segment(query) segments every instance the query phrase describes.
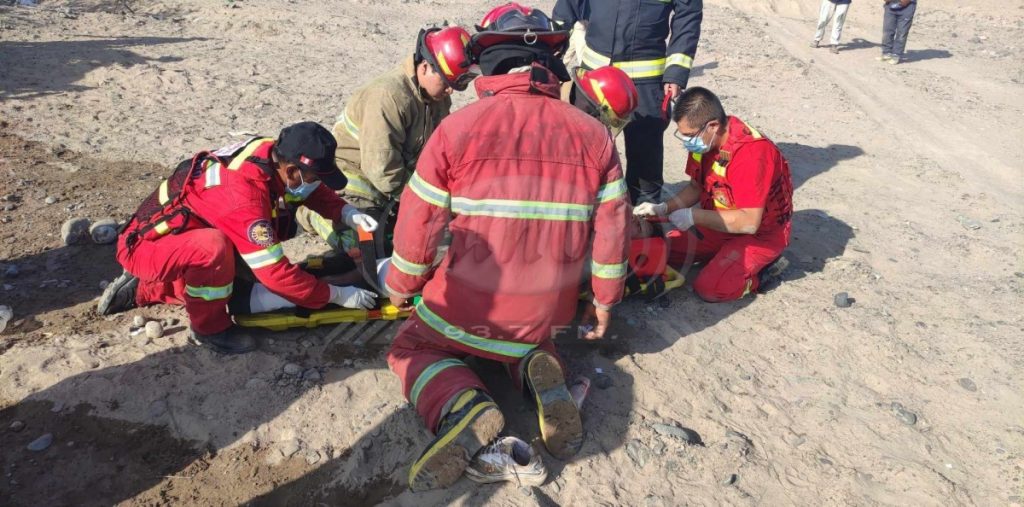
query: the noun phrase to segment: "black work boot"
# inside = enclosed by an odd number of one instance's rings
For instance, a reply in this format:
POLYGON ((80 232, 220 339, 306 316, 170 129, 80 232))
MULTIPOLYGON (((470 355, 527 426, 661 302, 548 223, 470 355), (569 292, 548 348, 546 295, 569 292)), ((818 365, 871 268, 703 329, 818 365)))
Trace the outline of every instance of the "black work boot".
POLYGON ((136 293, 140 279, 125 271, 111 282, 106 288, 101 296, 97 305, 97 312, 101 315, 110 315, 126 311, 136 307, 136 293))
POLYGON ((198 344, 207 346, 220 353, 227 354, 240 354, 249 352, 258 348, 258 344, 255 338, 246 330, 234 325, 226 330, 219 333, 207 334, 206 335, 198 333, 194 330, 190 330, 191 339, 198 344))
POLYGON ((761 270, 758 274, 758 284, 757 293, 762 294, 771 291, 780 285, 783 273, 789 266, 789 261, 784 257, 780 256, 778 259, 761 270))

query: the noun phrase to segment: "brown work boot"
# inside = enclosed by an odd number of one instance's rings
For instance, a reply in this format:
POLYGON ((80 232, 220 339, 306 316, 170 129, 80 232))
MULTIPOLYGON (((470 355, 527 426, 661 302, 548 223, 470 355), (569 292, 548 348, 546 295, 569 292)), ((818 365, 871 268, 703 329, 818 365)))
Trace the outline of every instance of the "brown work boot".
POLYGON ((527 359, 525 379, 530 392, 534 398, 538 415, 541 436, 548 451, 557 458, 565 460, 577 454, 582 446, 584 436, 580 413, 566 385, 564 373, 558 360, 548 352, 540 351, 534 353, 527 359))
POLYGON ((414 491, 422 491, 450 486, 462 476, 474 455, 482 448, 493 441, 504 426, 504 418, 494 401, 485 392, 472 389, 459 394, 452 407, 442 420, 436 436, 411 467, 408 480, 410 489, 414 491))

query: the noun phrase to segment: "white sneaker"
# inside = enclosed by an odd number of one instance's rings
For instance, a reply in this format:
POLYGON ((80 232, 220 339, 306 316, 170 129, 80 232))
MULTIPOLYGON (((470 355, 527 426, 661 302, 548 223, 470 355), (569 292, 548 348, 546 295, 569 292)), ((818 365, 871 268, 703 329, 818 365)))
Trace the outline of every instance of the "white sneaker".
POLYGON ((537 486, 543 484, 547 476, 547 472, 542 463, 540 456, 527 442, 512 436, 500 437, 493 443, 481 449, 473 458, 465 472, 470 479, 478 483, 492 483, 504 481, 514 481, 521 486, 537 486))

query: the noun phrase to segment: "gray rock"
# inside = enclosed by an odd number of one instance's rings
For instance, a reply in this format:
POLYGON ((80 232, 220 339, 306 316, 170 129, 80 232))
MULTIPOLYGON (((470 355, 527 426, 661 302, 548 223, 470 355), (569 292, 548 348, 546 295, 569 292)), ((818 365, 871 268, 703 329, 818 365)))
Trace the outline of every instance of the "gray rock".
POLYGON ((17 204, 8 202, 10 203, 6 203, 2 206, 3 211, 13 211, 17 208, 17 204))
POLYGON ((854 299, 850 298, 847 292, 841 292, 834 295, 834 303, 836 307, 843 308, 848 308, 852 306, 854 299))
POLYGON ((20 271, 17 265, 11 264, 6 267, 4 271, 4 276, 7 278, 14 278, 19 275, 20 271))
POLYGON ((300 375, 303 371, 302 367, 297 364, 293 363, 288 363, 283 366, 283 371, 286 375, 295 376, 300 375))
POLYGON ((977 387, 973 380, 969 378, 958 378, 958 384, 964 389, 971 392, 977 392, 977 387))
POLYGON ((104 290, 106 289, 110 282, 106 280, 101 280, 98 285, 99 289, 104 290))
POLYGON ((314 368, 309 368, 311 369, 306 370, 302 375, 303 380, 314 382, 318 382, 323 378, 318 370, 314 368))
POLYGON ((916 414, 908 410, 899 402, 893 402, 891 406, 893 413, 905 424, 912 426, 916 424, 918 418, 916 414))
POLYGON ((13 319, 13 311, 10 306, 4 305, 0 305, 0 332, 3 332, 6 328, 9 321, 13 319))
POLYGON ((738 479, 738 475, 736 474, 730 474, 720 483, 724 486, 729 486, 734 484, 738 479))
POLYGON ((132 325, 135 327, 142 327, 146 325, 146 318, 140 315, 137 315, 133 317, 132 325))
POLYGON ((115 220, 108 218, 97 221, 89 227, 89 233, 93 242, 97 244, 109 244, 115 242, 118 235, 117 231, 118 225, 115 220))
POLYGON ((651 451, 638 440, 633 439, 626 444, 626 453, 631 458, 638 468, 642 468, 651 459, 651 451))
POLYGON ((167 410, 167 404, 165 400, 160 399, 154 401, 149 405, 148 412, 150 418, 157 418, 164 414, 167 410))
POLYGON ((290 439, 280 443, 279 448, 280 451, 285 458, 289 458, 298 452, 300 448, 300 442, 296 439, 290 439))
POLYGON ((28 443, 27 450, 35 452, 40 452, 48 448, 52 444, 53 440, 53 434, 48 433, 41 436, 29 444, 28 443))
POLYGON ((611 388, 614 384, 612 378, 608 375, 604 373, 599 373, 594 376, 593 381, 593 385, 603 390, 611 388))
POLYGON ((163 334, 163 328, 160 322, 156 321, 150 321, 145 324, 145 333, 147 337, 151 339, 155 339, 160 338, 163 334))
POLYGON ((72 245, 84 242, 89 236, 90 221, 86 218, 77 217, 68 220, 63 223, 61 229, 61 236, 62 240, 65 245, 72 245))
POLYGON ((24 422, 16 420, 11 423, 10 427, 9 427, 11 431, 15 432, 19 432, 23 430, 25 426, 24 422))
POLYGON ((664 454, 666 450, 666 445, 662 440, 657 440, 651 448, 652 452, 656 455, 660 456, 664 454))
POLYGON ((964 228, 968 230, 977 230, 981 228, 982 224, 977 220, 961 215, 957 219, 964 228))
POLYGON ((665 424, 656 424, 651 425, 654 431, 661 435, 668 436, 682 440, 690 444, 703 446, 704 444, 699 434, 692 429, 665 424))
POLYGON ((57 198, 52 196, 49 196, 44 199, 45 204, 50 205, 54 204, 57 202, 57 198))

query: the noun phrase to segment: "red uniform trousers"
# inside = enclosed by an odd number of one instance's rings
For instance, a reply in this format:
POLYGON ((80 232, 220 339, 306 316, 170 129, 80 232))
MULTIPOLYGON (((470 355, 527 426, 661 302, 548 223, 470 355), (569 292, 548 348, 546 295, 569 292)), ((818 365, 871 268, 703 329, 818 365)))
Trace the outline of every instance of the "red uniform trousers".
MULTIPOLYGON (((522 389, 523 383, 520 375, 522 363, 530 354, 522 358, 506 357, 499 358, 489 354, 481 353, 439 334, 425 324, 414 313, 398 332, 387 355, 389 367, 401 379, 404 396, 415 408, 429 430, 436 433, 445 405, 458 394, 468 389, 477 389, 487 392, 486 387, 474 371, 461 360, 471 355, 503 362, 517 388, 522 389)), ((565 367, 555 349, 553 341, 549 339, 538 344, 534 351, 546 351, 559 360, 565 372, 565 367)))
POLYGON ((666 236, 669 246, 669 265, 675 267, 697 262, 705 263, 693 284, 695 292, 704 300, 710 302, 720 302, 738 299, 758 289, 758 275, 762 269, 780 257, 788 242, 788 235, 783 232, 762 237, 725 233, 698 226, 705 239, 700 240, 690 232, 672 230, 666 236))
POLYGON ((169 234, 153 240, 139 240, 129 252, 124 243, 126 235, 122 234, 118 242, 117 259, 126 270, 140 280, 136 295, 136 304, 142 306, 162 303, 184 305, 191 323, 191 328, 199 334, 212 334, 222 332, 232 325, 227 306, 235 273, 234 247, 224 233, 212 228, 200 228, 186 231, 179 234, 169 234))

